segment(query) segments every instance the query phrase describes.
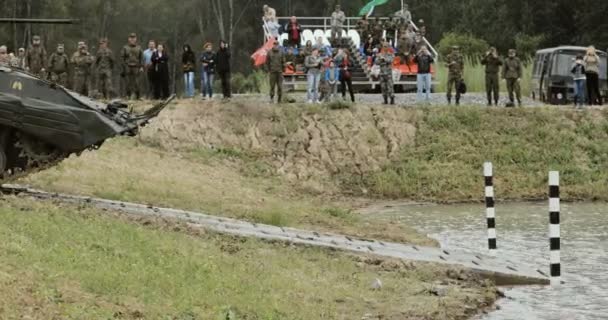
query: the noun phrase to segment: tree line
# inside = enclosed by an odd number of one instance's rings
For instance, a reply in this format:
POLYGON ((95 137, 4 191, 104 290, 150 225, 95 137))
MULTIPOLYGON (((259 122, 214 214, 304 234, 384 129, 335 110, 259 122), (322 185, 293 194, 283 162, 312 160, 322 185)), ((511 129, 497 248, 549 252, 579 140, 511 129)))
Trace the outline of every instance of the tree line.
MULTIPOLYGON (((267 4, 276 9, 279 16, 328 16, 336 4, 340 4, 348 16, 354 16, 368 0, 186 0, 174 2, 163 0, 133 0, 129 1, 111 0, 0 0, 0 16, 24 18, 74 18, 80 20, 80 24, 72 26, 58 25, 25 25, 5 24, 0 27, 0 42, 9 46, 12 50, 27 45, 33 34, 40 34, 43 38, 48 51, 52 52, 57 43, 64 43, 69 50, 75 50, 77 41, 86 40, 93 51, 99 38, 107 37, 116 53, 125 42, 129 32, 137 32, 143 46, 148 39, 154 39, 165 44, 173 55, 173 61, 178 61, 183 43, 189 43, 197 51, 201 51, 204 43, 208 41, 217 44, 222 38, 232 46, 234 71, 248 74, 252 69, 249 57, 263 42, 261 25, 262 5, 267 4)), ((546 47, 564 44, 587 45, 593 44, 600 49, 608 48, 608 33, 602 32, 608 25, 608 20, 603 17, 608 10, 608 1, 576 0, 467 0, 457 1, 435 0, 406 0, 415 19, 425 19, 428 37, 432 43, 437 43, 447 34, 464 34, 480 39, 504 52, 517 46, 516 41, 533 40, 533 46, 546 47)), ((388 15, 400 9, 400 0, 393 0, 386 5, 376 8, 375 15, 388 15)), ((174 73, 179 71, 179 66, 175 66, 174 73)))

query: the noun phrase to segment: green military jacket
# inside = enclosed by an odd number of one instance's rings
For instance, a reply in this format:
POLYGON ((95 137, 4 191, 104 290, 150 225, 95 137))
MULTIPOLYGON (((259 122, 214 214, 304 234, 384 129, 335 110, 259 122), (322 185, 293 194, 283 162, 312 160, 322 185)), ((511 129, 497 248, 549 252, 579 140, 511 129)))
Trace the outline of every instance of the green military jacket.
POLYGON ((518 79, 522 77, 522 64, 519 58, 515 57, 511 58, 512 57, 507 57, 509 58, 505 59, 502 75, 503 79, 518 79))
POLYGON ((279 49, 277 50, 273 49, 268 52, 266 64, 268 72, 275 73, 279 73, 277 72, 283 73, 286 61, 284 53, 279 49))
POLYGON ((500 68, 503 64, 502 60, 500 57, 491 55, 485 55, 481 61, 482 65, 485 65, 485 70, 486 74, 496 75, 500 72, 500 68))
POLYGON ((98 70, 113 70, 115 62, 113 53, 111 49, 107 48, 100 48, 97 53, 96 56, 96 63, 95 63, 98 70))
POLYGON ((49 71, 58 74, 64 73, 68 72, 69 68, 69 60, 68 56, 64 53, 62 53, 54 52, 51 56, 49 60, 49 71))
POLYGON ((386 53, 380 53, 377 57, 375 63, 376 64, 380 66, 380 75, 383 76, 392 76, 392 67, 395 56, 394 54, 389 52, 384 52, 386 53))
POLYGON ((94 62, 92 57, 88 52, 84 53, 79 52, 78 50, 71 58, 71 62, 74 66, 74 70, 76 74, 83 75, 89 74, 91 66, 94 62))
POLYGON ((143 52, 139 45, 132 46, 128 44, 123 47, 121 51, 121 55, 124 65, 128 67, 135 67, 140 68, 144 66, 142 64, 143 60, 143 52))
POLYGON ((446 58, 446 67, 447 67, 449 71, 449 75, 456 76, 462 76, 464 71, 464 58, 462 54, 458 53, 450 53, 446 58))

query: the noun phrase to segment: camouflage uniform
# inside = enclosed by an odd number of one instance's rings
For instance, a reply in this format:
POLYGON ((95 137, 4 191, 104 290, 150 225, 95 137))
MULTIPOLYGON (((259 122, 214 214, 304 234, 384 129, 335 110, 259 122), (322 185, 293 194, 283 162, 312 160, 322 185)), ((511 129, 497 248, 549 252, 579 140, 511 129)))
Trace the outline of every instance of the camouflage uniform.
POLYGON ((70 66, 70 62, 68 57, 63 51, 63 45, 61 50, 59 49, 50 56, 49 61, 49 71, 51 75, 51 81, 59 84, 64 87, 68 87, 68 82, 69 76, 68 74, 70 66))
POLYGON ((486 86, 488 105, 492 105, 492 101, 494 100, 495 104, 498 105, 499 97, 499 72, 502 65, 502 61, 498 55, 493 53, 487 53, 481 61, 482 65, 485 65, 486 81, 486 86))
POLYGON ((504 79, 506 79, 507 84, 507 88, 511 104, 514 104, 514 93, 516 96, 519 104, 521 107, 521 95, 520 80, 522 76, 522 64, 520 60, 515 56, 510 56, 505 59, 503 69, 502 75, 504 79))
POLYGON ((132 45, 128 44, 123 47, 121 51, 121 55, 123 66, 123 71, 121 75, 126 78, 126 94, 129 99, 134 92, 138 100, 140 96, 140 91, 139 80, 141 71, 143 67, 142 63, 143 59, 143 52, 139 45, 132 45))
POLYGON ((379 77, 381 89, 384 100, 384 104, 388 104, 388 99, 390 98, 392 104, 394 104, 394 87, 392 75, 392 67, 395 55, 386 49, 385 47, 383 51, 377 57, 375 63, 380 66, 380 72, 379 77))
POLYGON ((274 101, 275 91, 275 86, 277 89, 278 103, 281 103, 282 99, 283 80, 283 76, 284 68, 286 61, 285 56, 282 51, 282 50, 277 47, 272 49, 268 52, 266 64, 267 64, 267 69, 269 73, 270 87, 270 97, 272 101, 274 101))
POLYGON ((25 58, 25 62, 26 66, 31 73, 35 75, 40 77, 44 77, 43 72, 46 68, 47 62, 47 53, 45 49, 42 45, 31 45, 28 49, 25 58))
POLYGON ((397 25, 393 18, 390 18, 390 19, 384 22, 383 27, 385 31, 386 29, 386 41, 390 42, 394 47, 395 41, 395 34, 397 29, 397 25))
POLYGON ((370 33, 369 32, 369 21, 366 19, 361 18, 358 22, 357 20, 357 31, 359 34, 361 43, 364 43, 367 39, 370 33))
POLYGON ((462 80, 464 69, 464 59, 462 55, 459 51, 454 51, 446 57, 446 66, 449 70, 448 76, 447 93, 447 99, 449 104, 451 104, 452 90, 455 89, 456 93, 456 105, 459 105, 460 101, 461 94, 459 90, 459 86, 462 80))
POLYGON ((86 46, 72 55, 71 62, 74 67, 74 79, 73 83, 74 87, 74 91, 83 95, 87 96, 89 95, 89 91, 91 72, 91 67, 93 63, 93 58, 86 49, 86 46))
POLYGON ((101 47, 98 51, 96 55, 96 59, 95 64, 97 72, 97 89, 99 94, 103 95, 104 98, 109 99, 113 93, 112 77, 112 73, 114 68, 115 61, 114 56, 112 50, 106 47, 101 47))
POLYGON ((372 28, 373 32, 373 37, 376 43, 380 43, 381 39, 382 41, 383 31, 384 31, 382 22, 378 19, 376 19, 376 21, 372 28))

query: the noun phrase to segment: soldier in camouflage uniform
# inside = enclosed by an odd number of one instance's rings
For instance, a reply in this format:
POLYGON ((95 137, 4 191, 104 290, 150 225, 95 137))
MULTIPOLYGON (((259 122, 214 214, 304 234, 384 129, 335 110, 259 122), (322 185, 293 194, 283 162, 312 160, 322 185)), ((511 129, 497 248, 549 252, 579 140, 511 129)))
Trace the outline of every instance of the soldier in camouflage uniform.
POLYGON ((481 65, 485 65, 486 81, 486 88, 487 94, 488 106, 492 106, 492 102, 494 99, 495 105, 498 105, 499 97, 499 74, 500 68, 503 63, 497 52, 496 48, 492 47, 486 54, 481 61, 481 65))
POLYGON ((59 44, 56 51, 50 56, 49 61, 49 71, 51 75, 51 81, 59 84, 64 87, 68 87, 68 82, 69 76, 68 74, 70 66, 70 62, 68 57, 65 53, 65 48, 63 44, 59 44))
POLYGON ((44 78, 46 70, 47 62, 47 53, 45 49, 42 45, 40 36, 35 35, 32 39, 32 43, 28 49, 25 58, 26 70, 37 76, 44 78))
POLYGON ((510 103, 508 104, 509 108, 514 106, 515 97, 517 98, 518 104, 521 108, 522 105, 520 81, 523 73, 523 69, 521 61, 518 57, 515 49, 510 49, 508 53, 508 57, 505 59, 502 73, 502 77, 506 80, 507 87, 510 103))
POLYGON ((121 75, 125 80, 127 98, 130 99, 133 93, 138 100, 140 97, 140 89, 139 80, 140 76, 143 71, 143 52, 141 48, 137 43, 137 35, 134 33, 130 33, 128 40, 128 44, 123 47, 120 54, 123 69, 121 75))
POLYGON ((392 16, 391 18, 390 16, 389 20, 385 21, 383 25, 384 30, 386 30, 386 41, 387 41, 394 46, 397 27, 397 25, 392 16))
POLYGON ((395 102, 394 87, 392 75, 392 67, 395 57, 390 48, 388 42, 384 42, 383 47, 381 51, 376 58, 375 63, 380 66, 380 72, 379 77, 381 89, 384 101, 384 104, 388 104, 389 96, 390 98, 390 104, 394 106, 395 102))
POLYGON ((278 97, 277 102, 280 103, 282 102, 283 78, 283 74, 286 61, 285 56, 283 52, 279 47, 279 43, 276 39, 273 44, 273 48, 268 52, 266 64, 266 68, 269 74, 270 88, 270 103, 274 103, 275 89, 276 88, 277 95, 278 97))
POLYGON ((113 93, 112 77, 112 73, 114 68, 115 62, 114 56, 112 50, 108 47, 108 43, 107 39, 101 39, 99 44, 99 48, 97 53, 96 58, 95 64, 97 72, 97 87, 98 93, 102 95, 106 99, 110 99, 113 93))
POLYGON ((91 67, 94 61, 93 57, 91 56, 85 43, 80 41, 78 44, 78 51, 74 53, 71 59, 71 62, 74 67, 74 78, 73 83, 74 87, 74 91, 83 95, 87 96, 89 95, 89 91, 91 72, 91 67))
POLYGON ((360 37, 360 41, 363 45, 370 33, 369 31, 370 29, 369 22, 367 18, 367 15, 363 15, 361 19, 357 22, 357 31, 360 37))
POLYGON ((460 105, 460 100, 461 94, 459 90, 460 83, 461 83, 464 70, 464 58, 460 52, 460 48, 454 45, 450 54, 446 58, 446 66, 449 70, 448 74, 447 95, 448 104, 451 104, 452 90, 455 89, 456 93, 456 105, 460 105))
POLYGON ((378 44, 382 42, 383 32, 384 30, 382 21, 377 16, 375 22, 372 27, 372 32, 374 40, 375 43, 378 44))

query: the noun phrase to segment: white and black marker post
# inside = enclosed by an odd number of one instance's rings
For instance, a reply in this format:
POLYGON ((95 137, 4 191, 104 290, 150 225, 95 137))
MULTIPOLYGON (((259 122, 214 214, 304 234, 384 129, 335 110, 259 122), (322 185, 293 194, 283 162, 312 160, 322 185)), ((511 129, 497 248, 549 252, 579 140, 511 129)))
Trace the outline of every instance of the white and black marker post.
POLYGON ((496 233, 495 212, 495 201, 494 197, 493 176, 493 167, 491 162, 485 162, 484 165, 485 191, 486 214, 488 230, 488 242, 489 250, 490 254, 495 254, 497 249, 496 233))
POLYGON ((549 174, 549 200, 550 222, 549 232, 550 242, 550 267, 551 285, 559 285, 561 281, 560 243, 560 201, 559 178, 559 172, 555 171, 551 171, 549 174))

